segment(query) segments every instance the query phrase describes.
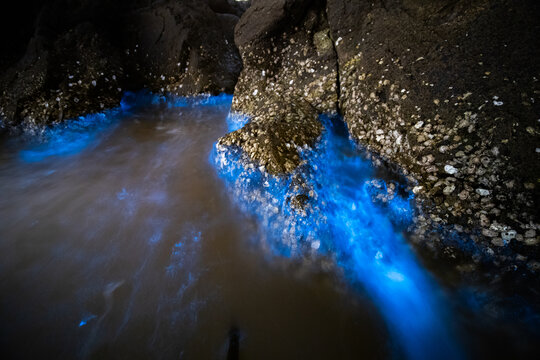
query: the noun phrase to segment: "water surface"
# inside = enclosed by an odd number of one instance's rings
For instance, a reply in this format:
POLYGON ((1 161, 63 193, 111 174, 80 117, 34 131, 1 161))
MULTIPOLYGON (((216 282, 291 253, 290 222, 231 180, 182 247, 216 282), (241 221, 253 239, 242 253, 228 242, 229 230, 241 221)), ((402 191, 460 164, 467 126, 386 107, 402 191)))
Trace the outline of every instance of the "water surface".
POLYGON ((208 159, 214 142, 227 131, 226 120, 231 98, 224 98, 213 104, 191 106, 181 103, 170 106, 156 104, 149 108, 90 119, 90 126, 78 123, 46 134, 46 143, 9 142, 0 149, 0 286, 1 352, 14 359, 41 358, 106 358, 221 359, 226 356, 229 330, 235 325, 240 331, 240 356, 247 359, 350 358, 383 356, 387 354, 386 329, 371 302, 359 295, 353 296, 337 275, 320 269, 320 261, 296 261, 269 255, 256 239, 259 233, 256 221, 233 205, 224 185, 208 159))
POLYGON ((339 119, 322 118, 326 129, 317 147, 301 151, 311 161, 290 177, 270 177, 240 161, 238 153, 215 151, 215 140, 249 120, 242 116, 228 116, 231 96, 203 97, 190 99, 128 94, 118 109, 58 125, 27 138, 5 139, 0 148, 0 354, 7 359, 50 358, 109 359, 226 359, 231 329, 239 329, 240 359, 291 359, 456 358, 516 355, 516 348, 531 354, 531 338, 506 331, 510 323, 477 315, 479 308, 490 303, 489 297, 464 295, 465 303, 428 272, 406 240, 405 232, 412 219, 411 195, 401 179, 377 168, 350 142, 339 119), (303 214, 291 208, 291 197, 304 194, 311 199, 303 214), (293 187, 299 180, 307 187, 293 187))

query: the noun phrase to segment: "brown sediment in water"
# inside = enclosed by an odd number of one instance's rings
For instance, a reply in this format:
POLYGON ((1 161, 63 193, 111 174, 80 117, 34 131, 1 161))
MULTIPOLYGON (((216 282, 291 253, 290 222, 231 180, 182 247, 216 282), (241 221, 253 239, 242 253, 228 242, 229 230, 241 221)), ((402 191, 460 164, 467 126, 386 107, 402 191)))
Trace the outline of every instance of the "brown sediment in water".
POLYGON ((316 265, 266 254, 258 240, 257 224, 235 208, 208 158, 214 141, 226 132, 225 120, 229 105, 221 107, 163 109, 154 107, 125 119, 98 134, 91 145, 79 154, 46 158, 37 163, 25 163, 18 159, 22 144, 5 144, 0 151, 0 273, 2 352, 16 358, 44 356, 62 358, 117 358, 119 354, 132 358, 226 358, 228 349, 228 332, 233 324, 240 328, 239 351, 241 358, 272 359, 385 357, 388 338, 384 326, 371 302, 359 294, 353 296, 333 273, 322 272, 316 265))

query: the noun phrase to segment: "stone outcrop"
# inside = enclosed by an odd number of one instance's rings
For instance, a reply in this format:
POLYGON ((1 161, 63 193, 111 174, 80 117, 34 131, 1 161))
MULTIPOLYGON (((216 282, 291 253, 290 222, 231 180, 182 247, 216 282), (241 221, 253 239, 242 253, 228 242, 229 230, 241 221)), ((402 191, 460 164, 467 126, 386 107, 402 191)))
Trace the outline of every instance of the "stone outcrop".
POLYGON ((255 1, 242 17, 235 30, 235 40, 242 57, 244 68, 236 86, 232 109, 252 117, 251 123, 241 129, 229 134, 220 140, 220 144, 240 146, 253 160, 262 165, 273 174, 291 171, 300 163, 297 147, 312 146, 321 133, 322 127, 317 118, 318 114, 337 112, 338 91, 337 74, 337 59, 330 36, 324 1, 255 1))
POLYGON ((31 2, 28 16, 35 14, 34 22, 28 19, 20 24, 10 24, 15 28, 21 28, 21 35, 15 36, 18 42, 10 41, 10 33, 4 33, 1 45, 4 55, 0 63, 0 116, 5 127, 52 123, 117 105, 124 90, 138 90, 142 88, 160 92, 171 92, 183 95, 206 93, 232 92, 241 68, 241 61, 233 40, 233 29, 244 9, 234 1, 218 0, 199 1, 193 0, 173 1, 76 1, 53 0, 44 2, 31 2), (24 49, 20 44, 26 40, 28 44, 24 49))
POLYGON ((147 89, 184 95, 235 91, 232 111, 250 115, 251 123, 219 140, 220 146, 240 148, 254 163, 273 174, 289 173, 302 163, 299 150, 315 144, 324 130, 317 117, 322 113, 341 113, 354 140, 408 175, 422 211, 417 218, 418 241, 440 248, 439 238, 460 238, 476 255, 494 259, 496 264, 510 263, 534 271, 540 270, 538 210, 540 163, 539 156, 540 72, 538 37, 540 31, 539 4, 532 0, 430 0, 255 0, 249 9, 233 0, 153 0, 85 1, 50 0, 24 2, 27 9, 10 19, 3 11, 0 65, 0 127, 48 124, 117 105, 124 90, 147 89), (432 229, 448 231, 443 237, 432 229))
MULTIPOLYGON (((540 87, 538 81, 540 67, 534 60, 539 54, 535 39, 540 23, 533 15, 539 7, 533 2, 487 1, 436 1, 428 3, 420 1, 389 1, 359 6, 357 2, 329 0, 328 16, 339 59, 341 86, 340 105, 351 135, 362 144, 405 169, 418 183, 415 192, 424 202, 427 221, 445 225, 452 224, 459 234, 465 230, 487 255, 497 252, 523 263, 527 260, 525 254, 537 254, 537 210, 539 165, 537 152, 540 87)), ((530 267, 537 267, 536 262, 529 262, 530 267)))
POLYGON ((540 67, 537 35, 540 31, 538 5, 535 1, 479 0, 440 0, 432 1, 410 0, 360 1, 355 0, 287 1, 255 0, 236 26, 235 36, 244 64, 235 92, 232 109, 252 116, 251 124, 222 138, 220 144, 240 146, 255 161, 272 173, 290 172, 298 164, 296 151, 283 151, 286 144, 299 145, 316 141, 318 135, 316 115, 327 112, 341 112, 353 139, 390 163, 396 164, 410 177, 423 211, 418 218, 419 239, 427 243, 434 240, 425 234, 435 228, 447 230, 467 240, 478 256, 494 259, 496 264, 511 263, 533 271, 539 270, 538 208, 540 164, 538 157, 540 98, 540 67))

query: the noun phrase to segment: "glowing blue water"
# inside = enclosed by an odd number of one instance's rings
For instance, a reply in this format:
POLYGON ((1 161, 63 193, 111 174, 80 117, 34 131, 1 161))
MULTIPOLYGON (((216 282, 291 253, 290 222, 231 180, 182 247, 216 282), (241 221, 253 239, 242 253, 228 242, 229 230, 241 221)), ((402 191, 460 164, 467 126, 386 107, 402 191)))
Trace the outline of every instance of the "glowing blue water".
MULTIPOLYGON (((217 148, 213 159, 240 208, 256 216, 262 226, 265 245, 279 256, 301 256, 307 253, 333 255, 351 282, 360 284, 379 307, 401 349, 412 359, 435 358, 459 358, 461 355, 446 325, 447 313, 439 296, 437 287, 420 265, 400 234, 400 230, 411 222, 412 212, 411 206, 412 196, 398 183, 377 178, 373 166, 340 131, 338 123, 323 119, 327 129, 315 149, 304 148, 299 149, 307 161, 292 176, 280 177, 270 176, 246 160, 242 153, 233 149, 217 148), (301 207, 293 208, 295 197, 309 200, 301 207)), ((231 96, 227 95, 190 98, 173 98, 143 92, 126 94, 119 108, 98 114, 90 115, 43 130, 42 141, 30 144, 19 153, 22 162, 39 162, 53 156, 70 156, 96 145, 102 137, 102 133, 136 108, 149 105, 160 105, 170 108, 194 105, 207 106, 230 104, 231 96)), ((250 119, 238 114, 227 118, 230 132, 241 127, 250 119)), ((125 200, 130 194, 125 188, 116 194, 119 200, 125 200)), ((92 318, 84 318, 78 325, 83 326, 92 318)), ((185 241, 180 241, 175 246, 179 249, 185 241)), ((153 241, 160 241, 157 235, 153 241)))
POLYGON ((230 132, 233 131, 237 130, 241 128, 248 123, 250 119, 249 116, 239 113, 233 113, 231 112, 227 117, 226 119, 228 128, 230 132))
MULTIPOLYGON (((31 163, 40 162, 51 157, 76 155, 85 150, 96 146, 103 137, 103 132, 114 127, 123 118, 144 107, 160 105, 170 108, 193 106, 210 106, 230 104, 233 96, 226 94, 216 96, 204 95, 193 97, 181 97, 155 94, 148 91, 141 91, 136 93, 130 92, 125 93, 119 107, 99 113, 87 115, 52 126, 38 129, 39 137, 33 137, 33 141, 28 144, 27 148, 20 151, 20 159, 24 162, 31 163)), ((34 134, 36 129, 31 129, 34 134)), ((120 197, 126 195, 120 193, 120 197)))
POLYGON ((119 111, 116 109, 103 113, 93 114, 49 128, 43 130, 39 141, 34 143, 30 144, 29 148, 21 151, 20 156, 22 161, 32 163, 41 161, 52 156, 73 155, 79 153, 92 144, 96 143, 98 133, 112 125, 119 115, 119 111))
POLYGON ((264 243, 276 253, 283 256, 301 256, 307 253, 333 254, 346 275, 354 283, 360 283, 378 306, 401 350, 411 359, 460 358, 461 354, 446 324, 447 312, 436 285, 415 258, 399 230, 411 222, 412 216, 411 202, 414 198, 398 183, 377 179, 371 162, 363 158, 358 150, 343 133, 341 123, 322 117, 326 130, 316 149, 298 148, 307 160, 293 175, 280 177, 268 175, 251 163, 238 150, 216 146, 214 159, 220 173, 241 209, 255 215, 264 227, 264 243), (305 203, 305 209, 291 206, 292 199, 299 194, 305 203))

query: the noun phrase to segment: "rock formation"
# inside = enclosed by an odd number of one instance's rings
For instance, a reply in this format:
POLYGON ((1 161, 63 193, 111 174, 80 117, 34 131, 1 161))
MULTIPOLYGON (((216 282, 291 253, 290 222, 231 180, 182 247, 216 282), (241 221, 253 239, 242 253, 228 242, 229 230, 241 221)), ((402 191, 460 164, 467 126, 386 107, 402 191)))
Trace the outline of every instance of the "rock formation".
POLYGON ((296 150, 297 146, 312 145, 323 129, 317 118, 318 114, 337 112, 338 90, 337 85, 337 58, 331 40, 323 1, 316 1, 308 7, 308 2, 284 1, 255 1, 240 20, 235 31, 235 40, 241 53, 245 68, 240 77, 236 86, 232 109, 252 117, 251 122, 245 127, 222 138, 219 144, 240 146, 253 160, 265 166, 268 171, 274 174, 291 171, 301 162, 296 150))
POLYGON ((299 0, 255 0, 236 26, 235 37, 244 65, 235 90, 233 110, 251 115, 251 124, 220 139, 220 145, 240 147, 257 163, 272 173, 288 173, 299 164, 296 147, 314 143, 321 132, 317 114, 340 112, 354 140, 391 164, 397 164, 410 179, 421 205, 417 229, 421 241, 440 250, 439 236, 428 236, 434 229, 450 232, 442 238, 459 237, 468 244, 477 258, 489 258, 499 265, 510 262, 533 272, 539 269, 538 207, 535 200, 539 198, 538 124, 540 111, 540 71, 538 37, 540 31, 539 6, 535 1, 477 0, 473 1, 449 0, 426 1, 416 0, 392 0, 370 1, 344 0, 313 1, 299 0))
MULTIPOLYGON (((25 22, 6 24, 1 46, 5 55, 0 64, 0 116, 5 126, 47 124, 116 106, 124 90, 138 90, 145 88, 155 91, 170 92, 181 94, 232 92, 241 68, 241 61, 233 41, 233 29, 243 9, 233 1, 219 0, 198 1, 194 0, 174 1, 76 1, 54 0, 45 2, 29 2, 25 22), (20 33, 12 38, 10 30, 21 28, 20 33), (34 22, 27 18, 35 14, 34 22)), ((22 15, 12 20, 21 21, 22 15)))
POLYGON ((454 256, 440 239, 451 245, 467 246, 476 259, 489 258, 497 265, 507 264, 538 272, 540 255, 538 215, 539 181, 540 48, 538 44, 540 6, 536 1, 486 0, 254 0, 249 10, 233 0, 181 0, 84 1, 53 0, 45 2, 31 1, 20 4, 18 14, 3 12, 0 66, 0 128, 52 123, 118 105, 123 91, 145 89, 186 95, 203 92, 234 92, 233 111, 247 114, 252 118, 246 126, 219 139, 219 146, 238 148, 257 165, 272 174, 290 173, 302 163, 297 149, 315 144, 324 130, 317 116, 323 113, 341 114, 353 139, 391 166, 395 165, 409 177, 420 206, 416 229, 418 241, 454 256), (457 244, 448 240, 459 237, 457 244))

